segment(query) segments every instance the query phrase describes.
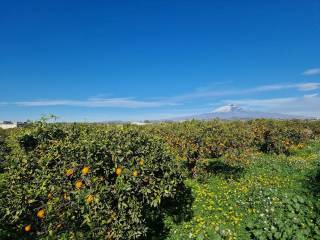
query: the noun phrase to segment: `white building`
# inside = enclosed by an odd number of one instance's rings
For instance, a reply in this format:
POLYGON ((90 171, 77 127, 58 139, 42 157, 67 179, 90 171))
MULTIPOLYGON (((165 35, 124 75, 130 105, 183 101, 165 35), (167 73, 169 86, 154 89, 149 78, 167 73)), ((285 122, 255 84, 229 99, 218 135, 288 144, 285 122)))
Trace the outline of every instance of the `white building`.
POLYGON ((135 122, 130 122, 131 124, 136 125, 144 125, 149 124, 144 122, 139 122, 133 121, 135 122))
POLYGON ((25 123, 19 122, 3 121, 4 122, 0 122, 0 128, 5 129, 9 129, 19 127, 25 125, 25 123))

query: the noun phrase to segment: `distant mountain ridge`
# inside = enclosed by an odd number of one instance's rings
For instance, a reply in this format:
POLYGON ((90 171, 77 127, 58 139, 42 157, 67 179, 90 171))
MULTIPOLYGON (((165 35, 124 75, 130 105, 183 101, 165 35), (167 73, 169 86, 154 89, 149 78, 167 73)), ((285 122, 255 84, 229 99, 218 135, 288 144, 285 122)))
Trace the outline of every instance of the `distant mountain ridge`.
POLYGON ((216 118, 225 120, 240 119, 256 119, 260 118, 277 119, 308 119, 308 117, 291 115, 287 114, 276 113, 272 113, 256 111, 247 110, 240 107, 234 104, 230 104, 223 106, 216 109, 213 112, 196 115, 181 117, 170 119, 167 120, 170 121, 182 121, 195 119, 196 120, 207 120, 216 119, 216 118))

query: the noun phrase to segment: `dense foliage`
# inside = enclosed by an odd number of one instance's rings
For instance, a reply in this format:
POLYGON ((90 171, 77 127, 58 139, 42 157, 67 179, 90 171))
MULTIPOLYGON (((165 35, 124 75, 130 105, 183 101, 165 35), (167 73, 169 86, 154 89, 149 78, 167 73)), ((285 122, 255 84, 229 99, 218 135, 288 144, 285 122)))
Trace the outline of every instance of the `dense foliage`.
POLYGON ((3 220, 23 236, 28 235, 32 238, 44 236, 53 236, 98 239, 134 239, 147 235, 152 225, 158 225, 167 209, 162 203, 175 198, 177 191, 183 189, 182 175, 161 140, 146 135, 134 129, 126 128, 111 128, 107 130, 76 125, 63 127, 42 124, 31 128, 27 128, 17 132, 10 138, 9 145, 13 149, 7 160, 11 164, 7 169, 6 188, 2 194, 2 201, 7 205, 1 205, 4 216, 3 220))
POLYGON ((319 239, 318 217, 319 211, 318 190, 320 186, 317 161, 319 149, 314 146, 309 150, 308 144, 320 136, 320 121, 285 121, 275 120, 223 121, 215 120, 206 122, 197 121, 151 124, 143 126, 91 124, 47 124, 43 122, 31 124, 24 128, 0 132, 0 239, 7 239, 150 239, 154 238, 185 239, 275 239, 291 239, 295 237, 319 239))
POLYGON ((147 130, 152 134, 164 138, 171 148, 179 158, 186 162, 188 168, 193 175, 198 171, 203 169, 202 164, 204 159, 215 159, 224 158, 231 165, 239 165, 247 163, 248 157, 252 152, 260 151, 266 153, 284 154, 289 155, 292 149, 303 146, 305 142, 319 135, 318 129, 319 121, 290 121, 260 120, 248 121, 229 121, 225 122, 217 120, 208 122, 200 121, 189 121, 181 123, 166 123, 147 126, 147 130), (200 169, 196 166, 200 164, 200 169))
POLYGON ((0 128, 0 174, 3 170, 4 166, 4 161, 5 157, 8 153, 8 148, 6 144, 5 140, 8 134, 8 132, 0 128))

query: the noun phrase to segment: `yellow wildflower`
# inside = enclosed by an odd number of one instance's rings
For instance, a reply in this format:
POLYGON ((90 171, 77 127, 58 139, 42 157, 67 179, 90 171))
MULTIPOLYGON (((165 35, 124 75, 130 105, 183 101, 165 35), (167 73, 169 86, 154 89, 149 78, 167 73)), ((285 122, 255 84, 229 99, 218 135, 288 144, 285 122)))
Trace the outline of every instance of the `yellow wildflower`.
POLYGON ((64 193, 64 199, 66 200, 70 200, 69 195, 66 193, 64 193))
POLYGON ((48 193, 48 199, 52 199, 53 196, 52 193, 48 193))
POLYGON ((93 202, 94 198, 95 197, 91 194, 90 194, 86 196, 86 202, 89 203, 93 202))
POLYGON ((75 187, 78 189, 80 189, 81 188, 83 184, 81 180, 77 180, 79 181, 76 181, 75 187))
POLYGON ((87 175, 90 171, 90 167, 86 166, 82 169, 82 175, 87 175))
POLYGON ((66 176, 68 176, 68 177, 72 175, 74 172, 75 171, 71 168, 70 170, 69 168, 66 172, 66 176))
POLYGON ((116 168, 116 173, 118 177, 122 172, 122 169, 123 168, 120 167, 116 168))

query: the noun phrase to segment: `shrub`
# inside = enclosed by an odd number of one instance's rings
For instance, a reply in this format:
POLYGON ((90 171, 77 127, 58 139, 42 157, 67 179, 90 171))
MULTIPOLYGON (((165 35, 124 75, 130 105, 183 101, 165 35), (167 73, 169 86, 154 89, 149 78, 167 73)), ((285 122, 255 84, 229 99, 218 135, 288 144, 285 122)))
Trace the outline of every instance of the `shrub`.
POLYGON ((309 129, 302 125, 303 122, 287 121, 261 120, 257 120, 252 122, 252 126, 255 138, 254 139, 254 144, 257 149, 265 153, 285 154, 288 155, 290 154, 290 149, 294 146, 305 143, 309 139, 313 138, 312 134, 309 129))
POLYGON ((7 136, 8 132, 7 130, 4 130, 0 128, 0 173, 4 172, 3 171, 5 160, 5 156, 8 154, 9 150, 7 146, 5 141, 7 136))
POLYGON ((177 157, 178 160, 182 160, 191 175, 196 176, 199 172, 206 173, 205 169, 200 169, 201 165, 197 161, 204 159, 223 159, 224 162, 233 167, 240 167, 247 164, 248 156, 252 153, 258 151, 266 153, 281 154, 290 155, 293 148, 301 148, 305 142, 317 136, 316 126, 318 126, 318 121, 280 120, 257 119, 248 121, 222 121, 218 120, 206 121, 187 121, 180 123, 170 123, 154 124, 140 128, 149 133, 160 137, 169 145, 172 151, 177 157))
POLYGON ((116 127, 107 128, 79 125, 52 125, 40 124, 30 128, 22 129, 11 136, 9 142, 13 150, 10 156, 5 190, 2 194, 3 200, 8 204, 0 206, 0 210, 4 215, 3 219, 16 233, 16 237, 20 236, 33 238, 44 237, 100 239, 136 239, 147 235, 155 230, 151 227, 159 226, 166 213, 170 211, 165 203, 174 201, 176 196, 181 197, 186 189, 183 184, 183 178, 172 156, 161 140, 129 127, 120 128, 116 127))

